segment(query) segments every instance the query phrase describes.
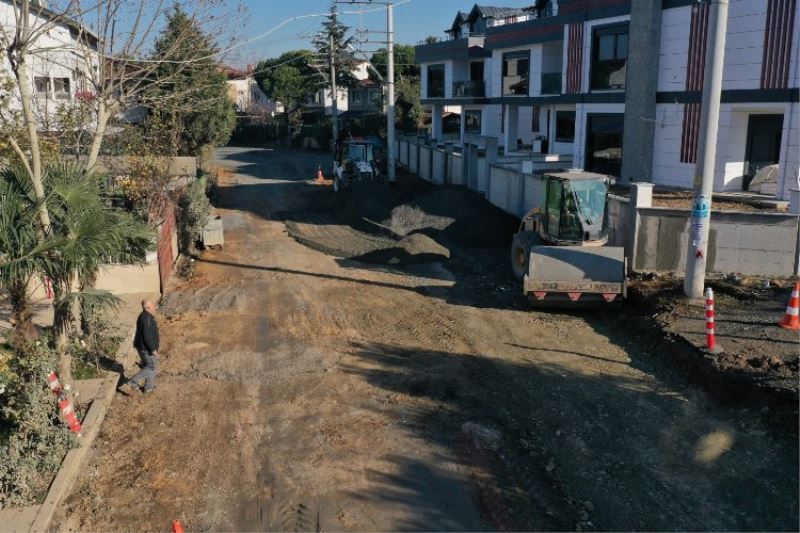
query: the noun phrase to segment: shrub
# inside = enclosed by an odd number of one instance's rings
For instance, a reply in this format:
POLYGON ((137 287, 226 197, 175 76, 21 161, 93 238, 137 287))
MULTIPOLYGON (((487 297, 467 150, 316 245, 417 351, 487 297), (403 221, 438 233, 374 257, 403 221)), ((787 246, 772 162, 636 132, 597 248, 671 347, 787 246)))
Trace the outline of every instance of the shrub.
POLYGON ((179 246, 182 253, 193 255, 197 250, 196 246, 201 237, 203 229, 212 211, 212 207, 207 194, 207 178, 204 176, 191 182, 179 201, 179 246))
POLYGON ((45 382, 48 371, 56 366, 56 354, 44 343, 40 341, 28 346, 24 353, 12 355, 5 363, 4 383, 0 385, 0 456, 0 508, 32 504, 42 497, 68 449, 77 443, 60 419, 55 398, 45 382))

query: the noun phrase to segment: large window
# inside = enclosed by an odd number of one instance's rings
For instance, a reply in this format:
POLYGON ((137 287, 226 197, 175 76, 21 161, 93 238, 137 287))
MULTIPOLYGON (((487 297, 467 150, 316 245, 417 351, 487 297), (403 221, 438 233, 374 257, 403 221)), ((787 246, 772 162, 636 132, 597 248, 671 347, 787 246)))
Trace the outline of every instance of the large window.
POLYGON ((528 95, 528 87, 530 51, 521 51, 519 52, 508 53, 503 55, 502 75, 503 77, 503 95, 528 95))
POLYGON ((561 142, 570 143, 574 142, 575 134, 575 125, 576 115, 574 111, 556 111, 556 125, 555 138, 556 142, 561 142))
POLYGON ((591 74, 591 90, 612 90, 625 88, 626 66, 628 51, 628 23, 619 25, 604 27, 594 30, 593 38, 591 74))
POLYGON ((428 66, 428 75, 427 98, 440 98, 445 96, 445 72, 444 65, 440 64, 436 65, 432 65, 428 66))
POLYGON ((468 110, 464 112, 465 129, 465 133, 481 134, 481 124, 482 114, 481 110, 468 110))
POLYGON ((586 170, 619 177, 621 170, 622 147, 624 114, 609 114, 605 115, 588 115, 586 139, 587 143, 586 170))

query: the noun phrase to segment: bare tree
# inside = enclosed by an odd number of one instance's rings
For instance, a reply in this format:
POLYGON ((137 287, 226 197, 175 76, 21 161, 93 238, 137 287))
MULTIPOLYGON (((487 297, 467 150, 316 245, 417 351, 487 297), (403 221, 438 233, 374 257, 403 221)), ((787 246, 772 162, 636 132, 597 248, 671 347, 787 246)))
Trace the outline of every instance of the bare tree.
MULTIPOLYGON (((35 61, 48 62, 70 68, 78 77, 78 92, 92 107, 91 141, 88 145, 85 164, 87 170, 93 169, 97 163, 111 120, 138 106, 156 106, 151 88, 180 76, 187 60, 170 60, 170 51, 162 51, 160 58, 151 57, 150 46, 161 29, 173 0, 59 0, 47 9, 40 0, 6 0, 13 6, 16 19, 12 28, 0 26, 0 44, 13 72, 21 108, 20 120, 25 134, 25 145, 14 135, 6 133, 4 138, 12 147, 29 174, 37 196, 44 197, 42 154, 40 136, 41 117, 37 117, 30 64, 35 61), (70 38, 63 43, 44 38, 56 27, 68 27, 70 38), (175 63, 167 78, 159 75, 166 70, 158 68, 165 62, 175 63)), ((235 25, 225 24, 223 12, 230 13, 231 9, 221 0, 185 0, 182 5, 193 21, 219 39, 235 25)), ((45 233, 50 224, 46 206, 42 203, 39 214, 45 233)), ((176 52, 185 44, 179 36, 173 43, 176 52)), ((196 58, 191 61, 206 60, 210 58, 196 58)))

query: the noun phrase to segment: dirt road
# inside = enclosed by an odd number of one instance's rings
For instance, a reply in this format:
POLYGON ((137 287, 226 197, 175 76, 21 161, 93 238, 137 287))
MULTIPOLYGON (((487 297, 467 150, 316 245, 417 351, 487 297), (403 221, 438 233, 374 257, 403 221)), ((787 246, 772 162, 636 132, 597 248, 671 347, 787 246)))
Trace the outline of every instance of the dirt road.
POLYGON ((798 449, 796 432, 767 426, 760 408, 721 405, 664 364, 662 348, 631 313, 558 315, 530 312, 505 272, 505 250, 459 248, 453 261, 394 268, 336 258, 298 243, 287 234, 285 221, 302 219, 324 238, 347 230, 317 212, 333 192, 310 183, 322 155, 303 152, 227 148, 219 151, 220 163, 235 171, 239 185, 222 188, 219 204, 226 228, 226 248, 204 253, 193 280, 175 285, 162 306, 163 361, 158 392, 150 397, 118 396, 112 406, 90 464, 56 524, 57 530, 167 531, 172 519, 181 519, 187 531, 224 530, 798 530, 798 449))

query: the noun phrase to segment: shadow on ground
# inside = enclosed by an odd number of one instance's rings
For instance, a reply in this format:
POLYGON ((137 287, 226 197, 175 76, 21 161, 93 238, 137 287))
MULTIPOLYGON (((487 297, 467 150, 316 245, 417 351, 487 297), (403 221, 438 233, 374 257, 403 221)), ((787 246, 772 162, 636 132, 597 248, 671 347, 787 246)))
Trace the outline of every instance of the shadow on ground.
MULTIPOLYGON (((642 379, 607 374, 583 375, 561 357, 510 362, 472 354, 422 350, 373 343, 351 345, 357 362, 343 369, 388 392, 414 397, 413 407, 398 408, 397 417, 420 437, 456 453, 472 468, 480 506, 490 520, 489 527, 504 530, 592 530, 794 530, 798 527, 797 502, 797 444, 784 440, 774 445, 782 450, 759 448, 761 442, 740 431, 735 420, 719 425, 727 416, 706 417, 692 408, 693 403, 666 387, 654 386, 643 373, 642 379), (467 423, 486 430, 484 435, 468 429, 467 423), (569 411, 561 400, 569 395, 569 411)), ((418 519, 398 526, 402 530, 458 529, 458 524, 444 524, 439 513, 447 501, 417 501, 416 480, 436 477, 409 458, 392 458, 402 471, 389 479, 375 478, 380 490, 370 491, 372 503, 406 502, 421 510, 418 519)), ((565 356, 588 356, 564 351, 565 356)))

